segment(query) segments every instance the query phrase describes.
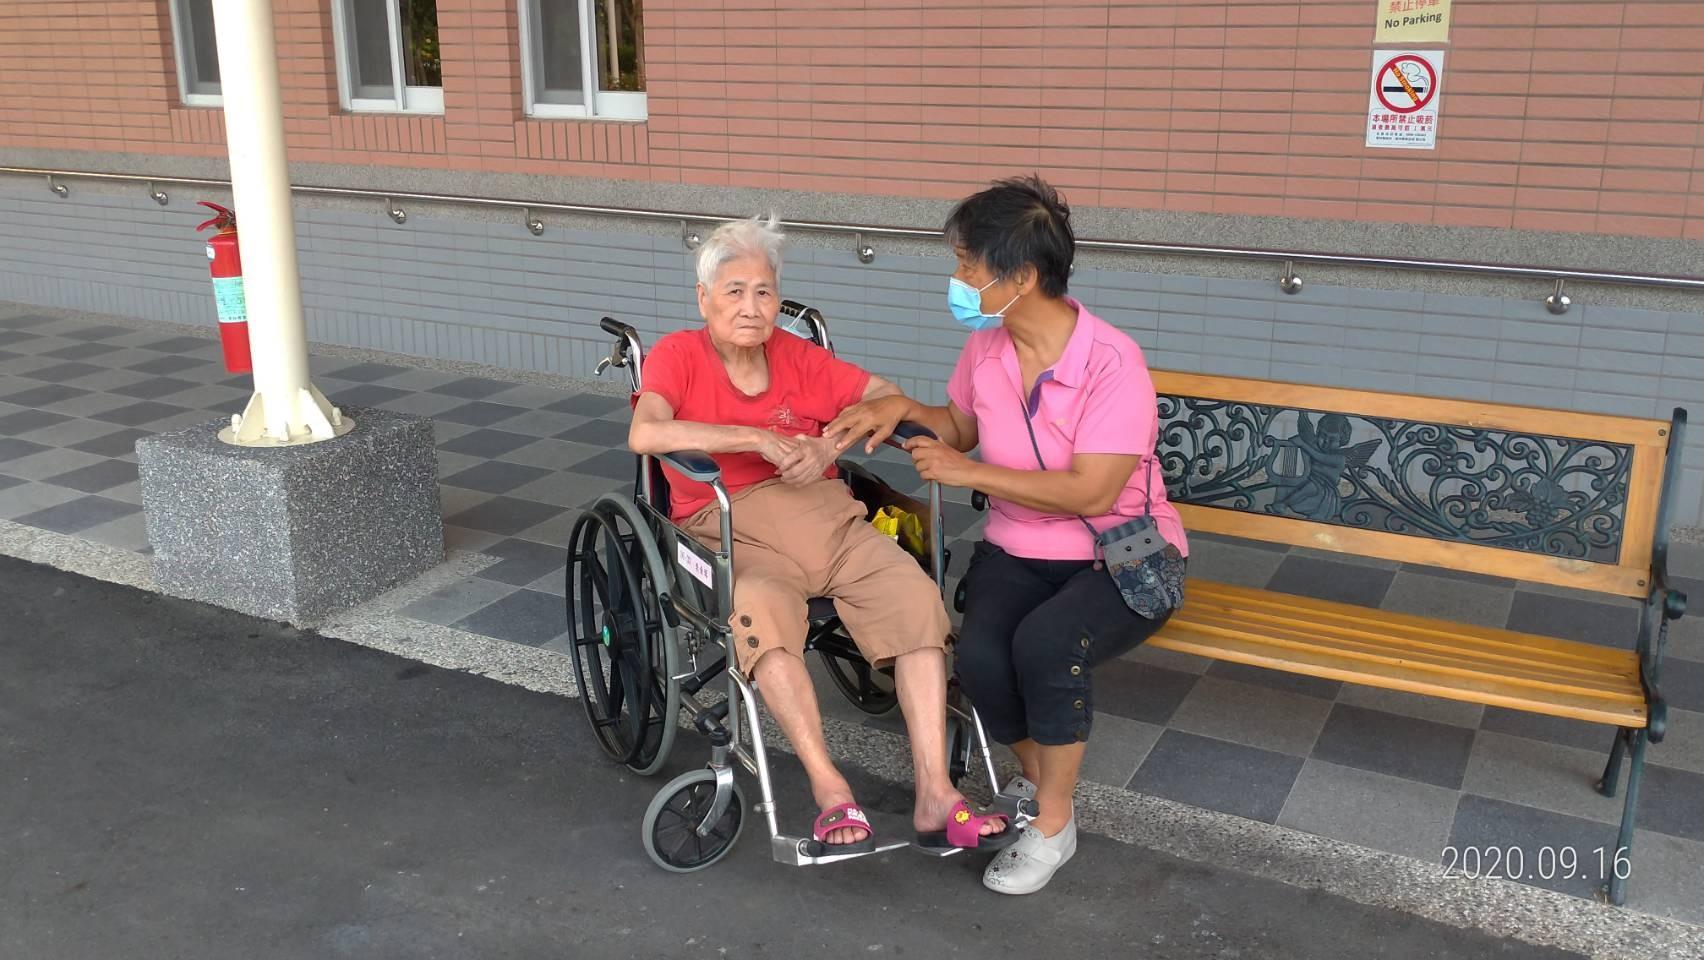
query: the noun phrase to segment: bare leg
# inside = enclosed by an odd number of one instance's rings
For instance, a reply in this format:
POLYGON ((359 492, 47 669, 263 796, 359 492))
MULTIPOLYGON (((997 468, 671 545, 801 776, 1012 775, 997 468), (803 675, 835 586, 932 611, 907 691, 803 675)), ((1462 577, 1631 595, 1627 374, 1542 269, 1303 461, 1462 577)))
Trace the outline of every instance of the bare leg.
MULTIPOLYGON (((946 668, 945 653, 936 648, 924 648, 902 655, 894 661, 896 690, 907 725, 916 779, 915 830, 941 830, 951 810, 963 797, 952 785, 946 766, 945 719, 946 668)), ((998 822, 982 824, 981 835, 997 833, 1003 829, 998 822)))
POLYGON ((1041 746, 1034 741, 1027 738, 1021 741, 1011 744, 1010 748, 1020 763, 1022 776, 1032 784, 1039 784, 1041 776, 1041 746))
MULTIPOLYGON (((803 660, 785 650, 771 650, 760 658, 754 670, 764 703, 793 746, 809 779, 814 799, 820 809, 855 801, 850 786, 831 761, 824 739, 818 703, 813 684, 803 660)), ((868 833, 859 825, 832 830, 826 839, 829 844, 854 843, 868 833)))
POLYGON ((1039 814, 1032 825, 1046 837, 1051 837, 1063 830, 1073 816, 1073 795, 1086 749, 1085 741, 1071 744, 1035 747, 1039 757, 1038 802, 1039 814))

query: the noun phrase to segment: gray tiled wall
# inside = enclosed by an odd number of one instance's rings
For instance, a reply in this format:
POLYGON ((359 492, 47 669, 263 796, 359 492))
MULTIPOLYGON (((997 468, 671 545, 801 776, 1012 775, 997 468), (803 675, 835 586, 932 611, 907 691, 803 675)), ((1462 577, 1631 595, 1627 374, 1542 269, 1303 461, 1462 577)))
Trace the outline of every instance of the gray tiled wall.
MULTIPOLYGON (((1266 282, 1084 268, 1072 281, 1075 294, 1139 339, 1155 367, 1642 416, 1660 416, 1679 403, 1704 412, 1704 315, 1583 305, 1557 318, 1538 302, 1317 285, 1288 297, 1266 282)), ((518 223, 488 223, 413 212, 401 227, 382 215, 302 207, 298 214, 304 294, 312 338, 324 342, 579 376, 588 375, 608 348, 595 320, 611 313, 654 335, 696 320, 688 256, 677 239, 608 230, 549 230, 535 238, 518 223)), ((0 181, 0 299, 182 322, 213 323, 205 260, 193 227, 203 217, 185 198, 163 208, 144 197, 82 191, 57 199, 35 182, 0 181)), ((823 309, 840 351, 922 396, 939 400, 963 336, 944 311, 945 258, 881 254, 872 265, 858 264, 851 252, 796 245, 784 272, 784 294, 823 309)), ((1704 491, 1704 429, 1689 442, 1675 522, 1696 524, 1704 491)))

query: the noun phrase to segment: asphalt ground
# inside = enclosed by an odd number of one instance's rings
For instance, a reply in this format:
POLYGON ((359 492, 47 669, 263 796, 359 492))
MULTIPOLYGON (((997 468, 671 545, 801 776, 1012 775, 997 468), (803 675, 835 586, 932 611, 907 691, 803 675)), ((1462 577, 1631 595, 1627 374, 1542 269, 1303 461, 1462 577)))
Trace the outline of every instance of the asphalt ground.
MULTIPOLYGON (((1084 834, 1076 858, 1041 895, 1003 898, 979 887, 980 857, 927 858, 904 851, 826 867, 788 868, 769 861, 761 817, 752 814, 741 842, 723 862, 693 875, 666 874, 645 857, 638 834, 643 811, 664 780, 705 760, 702 741, 683 731, 670 770, 642 779, 607 761, 592 744, 579 703, 207 607, 0 557, 0 959, 13 960, 108 958, 633 958, 812 957, 1477 958, 1574 956, 1084 834)), ((848 770, 884 836, 908 828, 908 791, 848 770)), ((785 827, 800 831, 813 811, 794 760, 780 753, 773 762, 785 827)))

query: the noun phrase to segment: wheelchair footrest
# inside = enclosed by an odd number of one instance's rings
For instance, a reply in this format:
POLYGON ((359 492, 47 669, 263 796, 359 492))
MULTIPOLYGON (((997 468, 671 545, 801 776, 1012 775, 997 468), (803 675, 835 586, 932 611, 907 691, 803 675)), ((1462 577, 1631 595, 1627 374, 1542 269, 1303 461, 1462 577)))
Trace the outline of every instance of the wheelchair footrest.
POLYGON ((773 861, 792 866, 822 865, 887 853, 910 846, 910 842, 900 841, 879 845, 875 849, 856 853, 813 856, 808 853, 814 843, 808 838, 777 835, 771 838, 771 853, 773 861))

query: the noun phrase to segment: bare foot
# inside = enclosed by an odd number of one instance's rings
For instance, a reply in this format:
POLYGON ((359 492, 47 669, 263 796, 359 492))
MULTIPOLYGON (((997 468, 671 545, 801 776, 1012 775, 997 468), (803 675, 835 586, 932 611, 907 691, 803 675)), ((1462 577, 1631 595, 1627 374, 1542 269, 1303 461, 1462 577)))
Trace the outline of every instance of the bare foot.
MULTIPOLYGON (((919 831, 938 831, 943 829, 954 806, 965 798, 957 792, 951 790, 929 798, 919 794, 914 810, 914 828, 919 831)), ((1004 816, 994 815, 980 825, 979 836, 999 835, 1008 828, 1004 816)))

